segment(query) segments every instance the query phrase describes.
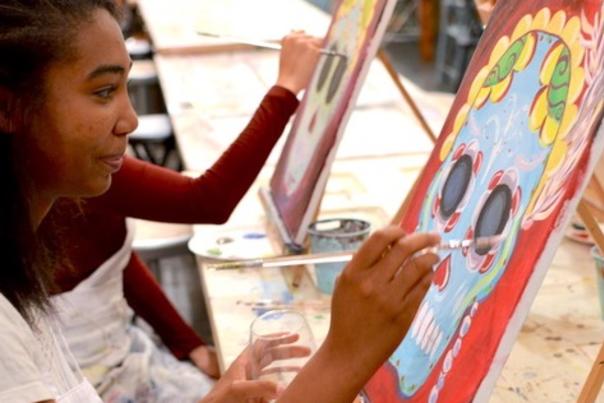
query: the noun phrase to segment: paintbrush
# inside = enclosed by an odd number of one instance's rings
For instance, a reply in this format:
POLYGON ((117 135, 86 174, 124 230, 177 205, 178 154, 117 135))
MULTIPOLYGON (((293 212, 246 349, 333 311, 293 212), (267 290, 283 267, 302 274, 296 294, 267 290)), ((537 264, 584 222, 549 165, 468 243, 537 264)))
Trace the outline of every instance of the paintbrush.
MULTIPOLYGON (((281 50, 282 46, 276 43, 241 37, 225 35, 201 31, 197 31, 198 35, 220 39, 230 41, 262 48, 277 50, 281 50)), ((321 49, 319 53, 326 55, 333 56, 346 57, 345 54, 327 49, 321 49)))
MULTIPOLYGON (((329 263, 347 262, 351 260, 356 251, 341 251, 339 252, 329 252, 313 254, 281 256, 268 258, 239 260, 225 263, 207 264, 208 269, 219 270, 227 270, 249 268, 273 268, 299 266, 303 265, 329 263)), ((454 240, 442 241, 439 245, 425 249, 424 252, 430 252, 434 253, 440 250, 449 250, 473 247, 477 249, 489 249, 496 245, 500 240, 501 236, 493 236, 473 239, 461 240, 454 240)))

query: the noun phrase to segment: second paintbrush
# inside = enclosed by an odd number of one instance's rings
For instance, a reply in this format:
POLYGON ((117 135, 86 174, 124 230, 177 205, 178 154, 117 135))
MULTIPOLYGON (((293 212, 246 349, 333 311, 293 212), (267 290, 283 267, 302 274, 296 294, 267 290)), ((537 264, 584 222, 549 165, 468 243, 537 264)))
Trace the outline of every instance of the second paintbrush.
MULTIPOLYGON (((282 46, 280 44, 248 38, 233 36, 218 34, 207 32, 201 31, 197 31, 197 34, 203 36, 219 39, 238 43, 262 48, 277 50, 281 50, 282 46)), ((346 55, 332 50, 326 49, 321 49, 319 53, 326 55, 342 57, 346 58, 346 55)))
MULTIPOLYGON (((302 255, 292 255, 258 259, 251 259, 228 262, 224 263, 208 264, 207 268, 217 270, 227 270, 247 268, 270 268, 287 267, 314 264, 344 262, 350 261, 355 251, 343 251, 341 252, 332 252, 302 255)), ((439 250, 448 250, 475 247, 478 249, 491 249, 502 239, 498 236, 474 239, 464 240, 450 240, 441 242, 438 246, 432 248, 428 248, 427 251, 435 252, 439 250)))

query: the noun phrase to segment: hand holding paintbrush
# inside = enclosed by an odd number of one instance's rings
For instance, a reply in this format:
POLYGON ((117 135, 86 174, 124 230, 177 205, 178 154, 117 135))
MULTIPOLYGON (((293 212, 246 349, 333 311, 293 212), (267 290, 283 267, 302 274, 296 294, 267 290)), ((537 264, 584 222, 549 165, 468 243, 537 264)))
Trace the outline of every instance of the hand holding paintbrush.
MULTIPOLYGON (((312 264, 343 262, 347 262, 351 260, 354 255, 355 251, 343 251, 339 252, 333 252, 303 255, 281 256, 272 258, 244 260, 231 262, 208 265, 208 268, 218 270, 224 270, 248 268, 271 268, 288 267, 312 264)), ((489 249, 495 246, 500 240, 499 236, 472 239, 441 241, 439 245, 425 249, 420 253, 435 253, 441 250, 463 249, 464 248, 474 247, 477 249, 489 249)))
POLYGON ((325 55, 343 57, 347 56, 332 50, 322 48, 323 39, 306 34, 304 31, 293 31, 282 39, 280 44, 249 38, 240 37, 200 31, 196 32, 203 36, 231 41, 252 46, 281 51, 280 59, 279 74, 277 85, 288 89, 296 94, 307 87, 309 83, 320 55, 325 55))

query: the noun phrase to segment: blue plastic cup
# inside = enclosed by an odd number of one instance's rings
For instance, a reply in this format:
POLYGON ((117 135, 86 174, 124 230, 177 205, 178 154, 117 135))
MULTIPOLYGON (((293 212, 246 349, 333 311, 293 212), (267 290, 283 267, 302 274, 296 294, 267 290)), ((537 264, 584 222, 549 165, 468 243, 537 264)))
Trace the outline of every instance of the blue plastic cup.
MULTIPOLYGON (((312 253, 317 253, 347 251, 353 251, 357 249, 369 235, 371 227, 370 223, 364 220, 347 218, 336 218, 317 221, 311 224, 308 229, 310 237, 310 245, 312 253)), ((315 272, 317 281, 317 285, 320 291, 327 294, 332 294, 337 276, 340 274, 346 263, 324 263, 315 265, 315 272)))
POLYGON ((604 258, 597 247, 598 246, 594 246, 591 252, 596 264, 596 271, 597 283, 599 294, 600 303, 601 311, 601 317, 604 321, 604 258))

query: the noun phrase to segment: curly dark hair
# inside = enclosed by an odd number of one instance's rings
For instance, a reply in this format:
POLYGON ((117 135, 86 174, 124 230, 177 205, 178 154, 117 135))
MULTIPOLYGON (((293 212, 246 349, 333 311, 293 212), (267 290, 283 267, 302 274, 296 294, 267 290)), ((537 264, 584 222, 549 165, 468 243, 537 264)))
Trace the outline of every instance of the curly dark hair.
POLYGON ((52 237, 48 240, 43 239, 37 232, 31 215, 30 188, 24 157, 17 152, 16 141, 29 119, 43 105, 46 74, 48 67, 55 63, 64 62, 75 55, 73 44, 79 28, 92 20, 95 10, 104 9, 117 19, 119 13, 113 0, 0 0, 0 96, 0 120, 0 154, 0 185, 3 189, 0 196, 0 249, 3 262, 0 272, 0 291, 31 324, 33 308, 48 309, 48 292, 52 286, 52 268, 57 261, 53 253, 52 237))

